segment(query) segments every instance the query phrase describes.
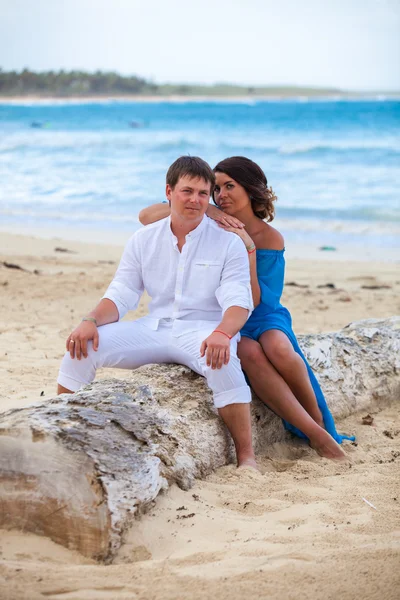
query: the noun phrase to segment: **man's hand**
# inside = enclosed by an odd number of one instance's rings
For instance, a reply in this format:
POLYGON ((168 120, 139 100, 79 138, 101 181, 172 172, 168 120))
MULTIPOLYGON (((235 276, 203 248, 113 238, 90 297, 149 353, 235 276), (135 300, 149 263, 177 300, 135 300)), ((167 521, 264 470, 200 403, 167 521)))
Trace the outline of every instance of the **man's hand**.
POLYGON ((93 349, 97 352, 99 342, 98 330, 94 322, 89 321, 82 321, 79 325, 68 337, 66 343, 66 348, 70 353, 72 359, 76 357, 79 361, 83 357, 88 357, 87 347, 88 341, 93 340, 93 349))
POLYGON ((201 357, 206 356, 206 362, 207 366, 211 366, 212 369, 219 369, 228 364, 230 357, 230 340, 227 335, 218 332, 214 332, 204 340, 201 345, 200 352, 201 357))
POLYGON ((207 207, 206 213, 209 217, 218 223, 222 225, 240 229, 244 228, 244 224, 238 219, 232 216, 228 215, 218 208, 209 203, 208 209, 207 207))

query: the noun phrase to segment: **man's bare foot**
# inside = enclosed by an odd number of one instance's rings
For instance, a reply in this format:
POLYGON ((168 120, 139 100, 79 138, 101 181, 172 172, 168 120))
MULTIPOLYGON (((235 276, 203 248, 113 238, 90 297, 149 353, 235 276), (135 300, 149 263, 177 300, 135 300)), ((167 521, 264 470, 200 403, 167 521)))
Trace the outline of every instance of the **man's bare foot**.
POLYGON ((258 471, 259 470, 255 459, 250 457, 238 461, 238 468, 249 468, 254 469, 258 471))
POLYGON ((309 441, 309 445, 322 457, 334 460, 345 460, 347 457, 345 452, 340 446, 327 431, 321 428, 321 432, 311 440, 309 441))

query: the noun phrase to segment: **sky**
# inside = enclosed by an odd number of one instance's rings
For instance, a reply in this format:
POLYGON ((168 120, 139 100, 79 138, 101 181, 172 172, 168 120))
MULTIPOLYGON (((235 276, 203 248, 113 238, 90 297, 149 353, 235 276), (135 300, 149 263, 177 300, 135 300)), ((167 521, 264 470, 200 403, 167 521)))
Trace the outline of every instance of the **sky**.
POLYGON ((0 67, 4 70, 20 70, 25 67, 35 70, 111 70, 127 75, 137 75, 159 83, 206 83, 227 82, 248 85, 292 85, 336 88, 359 91, 400 91, 400 0, 123 0, 0 0, 0 67))

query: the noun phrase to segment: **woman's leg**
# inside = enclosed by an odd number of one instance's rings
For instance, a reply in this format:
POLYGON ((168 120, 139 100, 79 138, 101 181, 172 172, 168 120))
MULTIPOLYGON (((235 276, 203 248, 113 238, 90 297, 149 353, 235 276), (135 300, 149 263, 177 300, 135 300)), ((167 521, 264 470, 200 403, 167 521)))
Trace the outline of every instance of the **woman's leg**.
POLYGON ((291 342, 284 332, 277 330, 270 330, 263 333, 260 337, 260 343, 268 359, 289 386, 294 395, 310 416, 322 427, 324 427, 322 414, 318 406, 317 399, 314 392, 305 363, 301 356, 296 353, 291 342))
POLYGON ((252 388, 258 397, 279 416, 300 430, 308 437, 313 448, 322 456, 329 458, 341 458, 346 455, 336 442, 309 414, 299 402, 284 379, 277 371, 268 359, 259 343, 243 336, 238 346, 238 355, 241 361, 242 367, 249 379, 252 388))

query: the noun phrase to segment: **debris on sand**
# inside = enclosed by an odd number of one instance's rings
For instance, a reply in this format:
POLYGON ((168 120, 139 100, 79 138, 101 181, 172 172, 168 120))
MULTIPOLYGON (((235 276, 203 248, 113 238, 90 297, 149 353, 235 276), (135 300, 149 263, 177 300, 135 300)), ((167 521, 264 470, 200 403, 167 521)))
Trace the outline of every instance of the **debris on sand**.
POLYGON ((388 289, 392 289, 392 286, 390 285, 383 284, 381 285, 362 285, 361 288, 364 289, 373 290, 388 289))
POLYGON ((2 263, 1 264, 7 268, 12 269, 24 271, 26 272, 27 270, 17 264, 6 262, 8 261, 2 261, 2 263))
POLYGON ((367 416, 362 417, 362 424, 365 425, 373 425, 374 421, 374 418, 369 414, 365 415, 367 416))
POLYGON ((56 252, 64 253, 68 253, 77 254, 77 252, 70 250, 66 248, 60 247, 55 247, 54 250, 56 252))
POLYGON ((307 288, 310 286, 306 284, 300 284, 296 282, 288 282, 284 284, 287 286, 289 286, 303 288, 307 288))

